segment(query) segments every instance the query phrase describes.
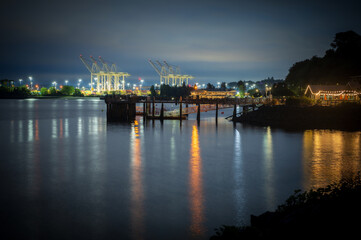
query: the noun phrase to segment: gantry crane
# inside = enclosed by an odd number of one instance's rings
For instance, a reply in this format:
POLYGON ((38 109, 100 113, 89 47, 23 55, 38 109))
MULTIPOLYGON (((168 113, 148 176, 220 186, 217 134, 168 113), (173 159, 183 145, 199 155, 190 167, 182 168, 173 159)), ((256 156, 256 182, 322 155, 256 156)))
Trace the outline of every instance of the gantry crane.
POLYGON ((122 78, 122 90, 126 89, 125 88, 125 77, 129 77, 130 74, 123 72, 118 72, 115 64, 113 63, 110 68, 107 62, 103 60, 100 56, 99 59, 103 66, 99 66, 97 60, 91 56, 90 57, 91 61, 87 60, 80 54, 80 59, 84 64, 91 74, 91 91, 94 91, 93 84, 93 80, 97 81, 96 82, 96 91, 99 93, 106 91, 115 91, 120 90, 120 78, 122 78))
POLYGON ((148 61, 158 74, 160 77, 160 84, 165 84, 175 86, 179 86, 185 83, 188 85, 189 79, 193 79, 194 77, 190 75, 183 75, 180 73, 180 69, 178 66, 176 67, 169 64, 165 61, 163 61, 163 65, 160 61, 156 60, 157 65, 154 63, 149 59, 148 61))

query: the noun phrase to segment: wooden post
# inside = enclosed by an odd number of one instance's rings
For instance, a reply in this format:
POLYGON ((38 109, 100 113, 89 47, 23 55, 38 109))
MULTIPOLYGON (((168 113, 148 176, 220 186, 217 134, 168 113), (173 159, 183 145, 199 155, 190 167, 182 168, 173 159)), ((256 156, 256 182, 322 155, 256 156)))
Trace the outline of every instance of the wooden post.
POLYGON ((237 106, 238 105, 234 104, 233 116, 232 120, 235 121, 236 117, 236 110, 237 106))
POLYGON ((146 102, 144 102, 143 105, 143 118, 145 121, 146 117, 146 102))
POLYGON ((216 104, 216 125, 218 122, 218 101, 216 104))
POLYGON ((155 114, 155 97, 153 97, 152 110, 152 116, 154 120, 155 114))
POLYGON ((160 115, 160 120, 163 121, 164 119, 164 106, 162 102, 161 106, 160 115))
POLYGON ((180 117, 180 121, 182 121, 182 96, 180 96, 180 106, 179 110, 180 114, 179 113, 180 117))
POLYGON ((200 123, 200 104, 199 95, 197 95, 197 107, 198 105, 197 114, 197 122, 199 126, 200 123))

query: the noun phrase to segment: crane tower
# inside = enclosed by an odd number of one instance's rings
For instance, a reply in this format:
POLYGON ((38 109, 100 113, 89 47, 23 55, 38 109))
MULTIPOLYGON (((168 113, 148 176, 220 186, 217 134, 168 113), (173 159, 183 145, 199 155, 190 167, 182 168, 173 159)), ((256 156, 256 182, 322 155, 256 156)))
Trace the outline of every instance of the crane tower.
POLYGON ((90 56, 90 60, 85 58, 80 54, 80 59, 91 74, 91 92, 95 91, 99 93, 106 91, 110 91, 125 90, 125 77, 129 77, 130 74, 123 72, 118 72, 115 64, 114 63, 110 66, 103 58, 99 57, 99 61, 102 63, 99 65, 97 60, 94 57, 90 56), (93 87, 95 82, 95 88, 93 87))
POLYGON ((173 66, 169 64, 165 61, 161 62, 157 60, 154 63, 153 61, 149 59, 148 61, 150 64, 158 74, 160 77, 160 84, 164 84, 174 86, 181 86, 184 82, 187 86, 188 85, 189 79, 193 79, 194 77, 190 75, 181 74, 180 69, 178 66, 173 66))

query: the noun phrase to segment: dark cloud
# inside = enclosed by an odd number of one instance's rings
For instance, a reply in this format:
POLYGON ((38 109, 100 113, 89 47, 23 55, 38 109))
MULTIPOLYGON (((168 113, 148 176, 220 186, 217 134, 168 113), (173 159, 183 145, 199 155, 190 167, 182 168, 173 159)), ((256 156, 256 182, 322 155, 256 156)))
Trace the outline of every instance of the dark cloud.
POLYGON ((164 59, 176 65, 180 65, 184 72, 196 76, 198 80, 229 81, 240 79, 260 80, 269 76, 283 79, 294 62, 317 55, 323 55, 328 48, 336 32, 351 30, 361 33, 361 25, 360 4, 356 1, 260 1, 136 1, 4 1, 0 10, 2 34, 0 40, 0 78, 19 78, 30 73, 45 81, 52 77, 76 79, 80 76, 86 76, 87 71, 79 59, 79 54, 101 56, 116 63, 122 71, 130 72, 133 80, 142 76, 155 80, 159 79, 147 62, 148 58, 164 59))

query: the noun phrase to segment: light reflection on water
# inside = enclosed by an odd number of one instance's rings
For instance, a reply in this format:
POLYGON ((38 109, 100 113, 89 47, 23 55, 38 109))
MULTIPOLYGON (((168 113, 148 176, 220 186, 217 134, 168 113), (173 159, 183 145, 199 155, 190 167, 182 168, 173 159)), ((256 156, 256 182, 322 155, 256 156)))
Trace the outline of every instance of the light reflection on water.
POLYGON ((190 201, 191 223, 190 230, 192 234, 196 237, 202 237, 204 234, 204 201, 202 177, 202 162, 200 149, 199 142, 198 127, 193 125, 192 130, 191 144, 190 151, 190 160, 189 164, 190 172, 190 177, 189 181, 190 187, 189 195, 190 201))
POLYGON ((134 239, 140 240, 144 239, 144 203, 143 177, 142 176, 143 171, 142 160, 142 155, 141 138, 140 127, 138 121, 136 120, 133 125, 133 130, 131 133, 131 182, 131 207, 130 205, 131 213, 131 228, 132 234, 134 239))
MULTIPOLYGON (((194 116, 180 125, 178 121, 164 121, 163 125, 158 121, 143 121, 141 117, 131 124, 107 124, 103 101, 87 100, 76 101, 62 100, 5 100, 0 102, 0 119, 0 140, 2 155, 0 165, 3 194, 0 200, 10 218, 17 220, 12 224, 26 236, 31 236, 34 240, 40 236, 51 238, 56 235, 61 239, 81 237, 92 239, 183 239, 207 239, 213 233, 213 229, 224 224, 248 224, 250 214, 256 215, 268 210, 273 210, 298 188, 308 189, 325 185, 361 171, 361 132, 349 132, 322 130, 312 130, 301 132, 289 132, 268 128, 236 126, 220 118, 216 128, 213 112, 202 113, 202 122, 198 127, 194 116), (67 229, 78 229, 78 234, 67 229)), ((223 110, 227 116, 232 114, 231 110, 223 110)))
POLYGON ((336 182, 345 177, 352 176, 361 170, 361 144, 360 140, 361 136, 360 132, 347 132, 323 130, 309 130, 304 132, 303 137, 303 150, 304 180, 304 188, 316 188, 321 187, 333 182, 336 182))

